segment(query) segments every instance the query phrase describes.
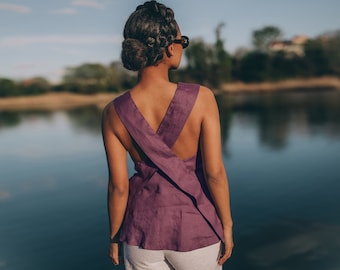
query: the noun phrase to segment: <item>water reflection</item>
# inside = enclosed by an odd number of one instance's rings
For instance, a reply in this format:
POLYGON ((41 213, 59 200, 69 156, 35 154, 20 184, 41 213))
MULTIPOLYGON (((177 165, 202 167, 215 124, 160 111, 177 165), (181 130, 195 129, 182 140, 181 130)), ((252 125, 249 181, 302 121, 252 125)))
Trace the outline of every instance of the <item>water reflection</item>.
POLYGON ((0 130, 8 128, 17 126, 21 124, 23 120, 35 119, 37 117, 49 120, 53 116, 54 112, 43 110, 23 110, 17 111, 11 110, 7 111, 5 110, 1 111, 0 109, 0 130))
MULTIPOLYGON (((259 141, 270 148, 277 149, 284 148, 287 143, 291 130, 313 134, 321 133, 334 138, 340 137, 340 91, 324 90, 324 92, 311 91, 307 93, 301 92, 260 93, 248 94, 223 94, 216 97, 220 111, 221 123, 222 139, 225 145, 227 145, 230 129, 233 119, 232 117, 233 113, 238 113, 245 125, 256 123, 259 141)), ((96 106, 87 106, 64 111, 68 118, 72 124, 72 128, 77 132, 88 132, 94 135, 100 134, 100 128, 101 110, 96 106)), ((52 116, 55 112, 47 111, 31 111, 0 111, 0 130, 17 126, 25 119, 37 117, 51 120, 52 116)))
POLYGON ((96 106, 91 106, 87 107, 80 107, 66 111, 66 113, 72 123, 73 128, 78 132, 90 132, 91 134, 98 135, 101 131, 100 126, 101 128, 101 109, 100 109, 96 106))
POLYGON ((222 140, 224 144, 224 147, 222 148, 224 152, 223 153, 224 155, 229 156, 229 152, 227 147, 226 147, 228 139, 229 139, 229 133, 231 125, 232 119, 232 102, 233 102, 232 98, 227 95, 220 95, 215 97, 219 108, 220 114, 221 134, 222 140))
MULTIPOLYGON (((98 135, 101 131, 100 132, 101 120, 101 109, 96 106, 85 106, 83 107, 79 107, 62 111, 62 113, 66 115, 71 124, 74 131, 80 133, 84 132, 93 134, 94 135, 98 135)), ((60 111, 40 110, 25 110, 15 111, 11 110, 9 111, 0 111, 0 131, 9 128, 14 127, 20 125, 23 121, 27 121, 30 119, 37 119, 37 118, 46 120, 53 123, 53 116, 60 111)))
POLYGON ((18 125, 20 122, 20 117, 18 113, 17 112, 7 111, 0 111, 0 130, 3 128, 9 128, 9 127, 18 125))
POLYGON ((321 133, 330 137, 336 138, 340 138, 340 92, 335 90, 311 91, 307 93, 303 92, 256 93, 252 94, 225 94, 217 96, 217 100, 221 113, 221 119, 222 137, 224 144, 227 144, 229 135, 229 129, 232 120, 231 116, 234 112, 239 114, 245 125, 256 123, 258 131, 258 138, 261 143, 273 149, 278 150, 284 148, 287 144, 291 131, 315 134, 321 133))
POLYGON ((236 269, 252 269, 273 270, 290 269, 292 270, 305 269, 317 270, 322 269, 337 269, 339 262, 338 254, 340 254, 340 226, 338 225, 317 222, 297 221, 291 221, 287 220, 276 224, 269 224, 261 227, 255 230, 250 234, 244 235, 239 241, 244 244, 242 253, 237 253, 237 246, 235 253, 237 257, 233 259, 243 263, 236 269))

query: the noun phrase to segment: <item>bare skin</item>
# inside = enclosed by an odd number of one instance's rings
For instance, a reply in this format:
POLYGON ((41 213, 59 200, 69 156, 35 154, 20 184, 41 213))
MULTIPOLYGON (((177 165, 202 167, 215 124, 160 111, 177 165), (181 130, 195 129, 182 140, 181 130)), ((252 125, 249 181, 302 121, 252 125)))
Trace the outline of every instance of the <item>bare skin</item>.
MULTIPOLYGON (((224 252, 217 263, 222 264, 231 256, 233 246, 232 227, 232 221, 230 207, 228 181, 222 158, 219 115, 215 98, 210 89, 201 86, 198 96, 192 111, 180 135, 172 149, 175 154, 183 160, 192 157, 197 153, 199 139, 202 153, 206 181, 214 201, 217 212, 222 222, 224 233, 224 252)), ((102 125, 103 139, 106 151, 109 173, 108 196, 108 204, 111 238, 116 238, 122 223, 127 204, 129 185, 128 180, 127 157, 128 152, 134 161, 142 161, 132 142, 130 135, 120 120, 111 102, 105 108, 103 112, 102 125)), ((169 55, 165 54, 159 65, 146 67, 140 71, 138 83, 131 90, 132 98, 148 123, 155 132, 158 128, 170 102, 176 91, 177 85, 169 81, 168 74, 169 69, 178 67, 180 62, 183 51, 181 44, 171 44, 168 48, 169 55)), ((109 255, 115 265, 119 264, 119 243, 110 243, 109 255)), ((180 30, 177 39, 181 36, 180 30)))

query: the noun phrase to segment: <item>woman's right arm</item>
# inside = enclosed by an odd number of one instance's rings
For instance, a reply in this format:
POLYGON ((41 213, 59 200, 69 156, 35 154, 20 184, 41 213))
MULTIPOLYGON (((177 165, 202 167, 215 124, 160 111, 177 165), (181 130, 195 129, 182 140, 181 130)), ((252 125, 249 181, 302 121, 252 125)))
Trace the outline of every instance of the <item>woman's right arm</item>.
POLYGON ((119 264, 119 245, 118 241, 119 235, 119 230, 122 224, 125 213, 128 198, 129 184, 128 180, 127 157, 127 152, 126 150, 117 136, 117 126, 120 122, 112 104, 110 104, 103 110, 102 121, 102 133, 104 145, 106 153, 109 174, 108 189, 108 209, 110 228, 110 238, 111 240, 109 254, 114 264, 119 264))
POLYGON ((227 176, 222 157, 221 137, 219 113, 215 97, 211 90, 201 86, 200 95, 200 111, 204 112, 202 117, 201 128, 201 135, 200 139, 204 170, 206 182, 214 202, 217 213, 222 223, 224 234, 224 245, 225 249, 219 261, 219 264, 223 264, 231 255, 233 246, 232 227, 232 221, 230 205, 229 186, 227 176))

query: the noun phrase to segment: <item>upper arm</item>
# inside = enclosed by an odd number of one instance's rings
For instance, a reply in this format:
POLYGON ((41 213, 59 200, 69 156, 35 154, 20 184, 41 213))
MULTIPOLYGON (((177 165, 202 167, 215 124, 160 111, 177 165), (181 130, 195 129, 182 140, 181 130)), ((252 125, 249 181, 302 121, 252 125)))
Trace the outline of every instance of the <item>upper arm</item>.
POLYGON ((203 112, 201 124, 201 130, 200 145, 202 153, 203 160, 205 172, 208 175, 216 176, 224 171, 224 167, 222 158, 221 139, 220 123, 219 112, 215 97, 213 93, 210 89, 202 87, 201 91, 201 105, 202 107, 201 111, 203 112))
POLYGON ((126 188, 128 184, 127 154, 127 152, 125 148, 118 137, 117 128, 121 123, 112 103, 110 103, 104 108, 102 116, 102 131, 103 141, 106 153, 107 162, 109 174, 109 180, 110 186, 117 188, 126 188))

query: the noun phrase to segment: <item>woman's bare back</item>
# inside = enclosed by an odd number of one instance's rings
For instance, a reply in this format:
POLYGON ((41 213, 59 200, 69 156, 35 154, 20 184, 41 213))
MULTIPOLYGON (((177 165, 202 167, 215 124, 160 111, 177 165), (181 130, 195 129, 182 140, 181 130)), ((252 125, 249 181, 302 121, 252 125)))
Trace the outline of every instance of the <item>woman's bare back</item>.
MULTIPOLYGON (((146 88, 136 87, 130 90, 131 97, 136 106, 154 132, 156 132, 165 116, 170 104, 173 100, 177 88, 177 84, 170 83, 160 87, 146 88)), ((178 138, 172 148, 174 152, 179 158, 184 160, 192 157, 196 155, 198 148, 203 111, 202 110, 202 95, 199 94, 192 111, 189 116, 178 138)), ((117 128, 118 134, 117 134, 128 151, 134 161, 140 161, 143 159, 142 154, 137 145, 132 140, 129 134, 120 122, 116 116, 117 122, 114 124, 117 128)))

